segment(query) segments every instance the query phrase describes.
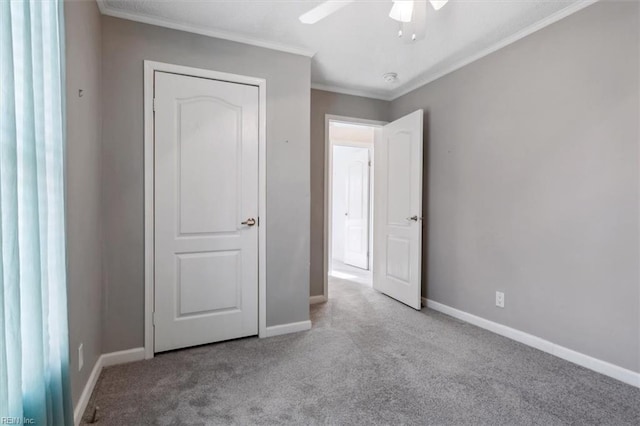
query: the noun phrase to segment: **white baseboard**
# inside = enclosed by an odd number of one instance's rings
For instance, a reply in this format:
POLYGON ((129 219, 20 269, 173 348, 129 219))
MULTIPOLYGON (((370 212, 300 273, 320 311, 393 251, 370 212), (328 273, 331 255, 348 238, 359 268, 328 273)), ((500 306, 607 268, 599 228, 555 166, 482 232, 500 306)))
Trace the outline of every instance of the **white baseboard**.
POLYGON ((469 323, 537 349, 599 373, 613 378, 633 386, 640 388, 640 373, 635 372, 599 359, 584 354, 567 348, 536 336, 521 331, 474 315, 428 299, 423 298, 423 304, 432 309, 469 323))
POLYGON ((97 360, 94 366, 86 384, 84 388, 77 404, 74 410, 74 425, 78 426, 85 411, 98 379, 102 368, 102 355, 97 360))
POLYGON ((274 326, 268 327, 266 329, 266 337, 270 337, 297 332, 311 330, 311 320, 306 320, 308 321, 304 321, 274 326))
POLYGON ((79 425, 82 417, 90 399, 99 377, 102 370, 105 367, 137 361, 144 359, 144 348, 135 348, 133 349, 103 354, 99 357, 94 366, 77 404, 74 410, 74 422, 75 426, 79 425))
POLYGON ((323 295, 319 295, 315 296, 311 296, 309 299, 309 304, 311 305, 316 304, 323 303, 327 301, 327 298, 323 295))
POLYGON ((127 350, 109 353, 101 355, 102 363, 102 367, 108 367, 114 365, 122 364, 132 362, 143 360, 145 359, 145 353, 144 348, 135 348, 127 350))

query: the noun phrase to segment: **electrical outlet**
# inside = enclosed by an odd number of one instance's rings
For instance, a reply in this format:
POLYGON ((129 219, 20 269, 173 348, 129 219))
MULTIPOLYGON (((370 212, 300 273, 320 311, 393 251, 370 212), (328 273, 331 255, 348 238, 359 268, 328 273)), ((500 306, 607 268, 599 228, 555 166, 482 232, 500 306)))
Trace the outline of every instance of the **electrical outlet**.
POLYGON ((78 371, 81 371, 83 367, 84 363, 83 348, 83 344, 81 343, 78 348, 78 371))
POLYGON ((496 291, 496 302, 495 302, 497 307, 504 308, 505 304, 505 296, 503 292, 496 291))

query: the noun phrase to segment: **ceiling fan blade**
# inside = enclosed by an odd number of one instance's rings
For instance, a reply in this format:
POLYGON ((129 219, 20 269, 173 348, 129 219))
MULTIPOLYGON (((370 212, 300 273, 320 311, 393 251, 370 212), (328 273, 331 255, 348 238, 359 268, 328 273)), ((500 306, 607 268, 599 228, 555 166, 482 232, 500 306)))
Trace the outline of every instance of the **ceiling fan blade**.
POLYGON ((447 0, 430 0, 431 5, 432 5, 435 10, 439 10, 449 1, 447 0))
POLYGON ((302 23, 309 24, 314 24, 319 21, 341 9, 354 1, 355 0, 330 0, 322 3, 317 6, 309 11, 300 16, 299 19, 302 23))

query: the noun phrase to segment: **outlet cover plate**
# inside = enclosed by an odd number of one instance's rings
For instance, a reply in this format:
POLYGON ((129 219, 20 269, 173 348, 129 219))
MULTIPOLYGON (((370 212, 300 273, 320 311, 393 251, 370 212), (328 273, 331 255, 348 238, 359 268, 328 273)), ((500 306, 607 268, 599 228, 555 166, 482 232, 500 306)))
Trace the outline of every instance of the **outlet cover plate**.
POLYGON ((83 348, 83 344, 80 344, 78 348, 78 371, 81 371, 83 367, 84 363, 83 348))

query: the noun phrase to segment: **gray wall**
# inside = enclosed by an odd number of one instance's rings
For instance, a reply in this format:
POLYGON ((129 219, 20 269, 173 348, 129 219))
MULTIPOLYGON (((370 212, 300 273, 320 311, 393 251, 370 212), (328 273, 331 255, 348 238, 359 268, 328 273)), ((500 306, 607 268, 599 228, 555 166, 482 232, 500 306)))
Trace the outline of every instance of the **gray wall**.
POLYGON ((144 285, 143 204, 143 60, 150 60, 265 78, 267 82, 267 314, 267 326, 308 320, 309 286, 309 214, 310 202, 309 181, 310 59, 304 57, 110 17, 102 17, 103 34, 103 180, 105 248, 104 279, 105 293, 104 316, 104 353, 143 346, 144 285))
POLYGON ((95 1, 65 1, 66 36, 66 92, 67 112, 66 181, 68 283, 68 293, 70 348, 70 369, 73 401, 75 405, 102 350, 101 339, 102 334, 101 315, 102 273, 101 269, 102 247, 102 227, 100 157, 101 129, 101 18, 95 1), (78 373, 78 347, 82 342, 84 349, 84 368, 78 373), (84 89, 83 97, 78 96, 78 89, 84 89))
POLYGON ((634 371, 640 371, 639 248, 639 40, 638 3, 609 2, 592 6, 392 102, 393 119, 419 108, 426 109, 427 190, 428 237, 424 262, 428 273, 426 293, 430 299, 532 334, 634 371), (495 290, 506 292, 506 309, 495 308, 495 290))
POLYGON ((318 90, 311 90, 311 190, 311 267, 310 296, 323 295, 324 221, 324 196, 325 132, 325 118, 327 114, 382 121, 387 121, 389 117, 389 103, 385 101, 318 90))

